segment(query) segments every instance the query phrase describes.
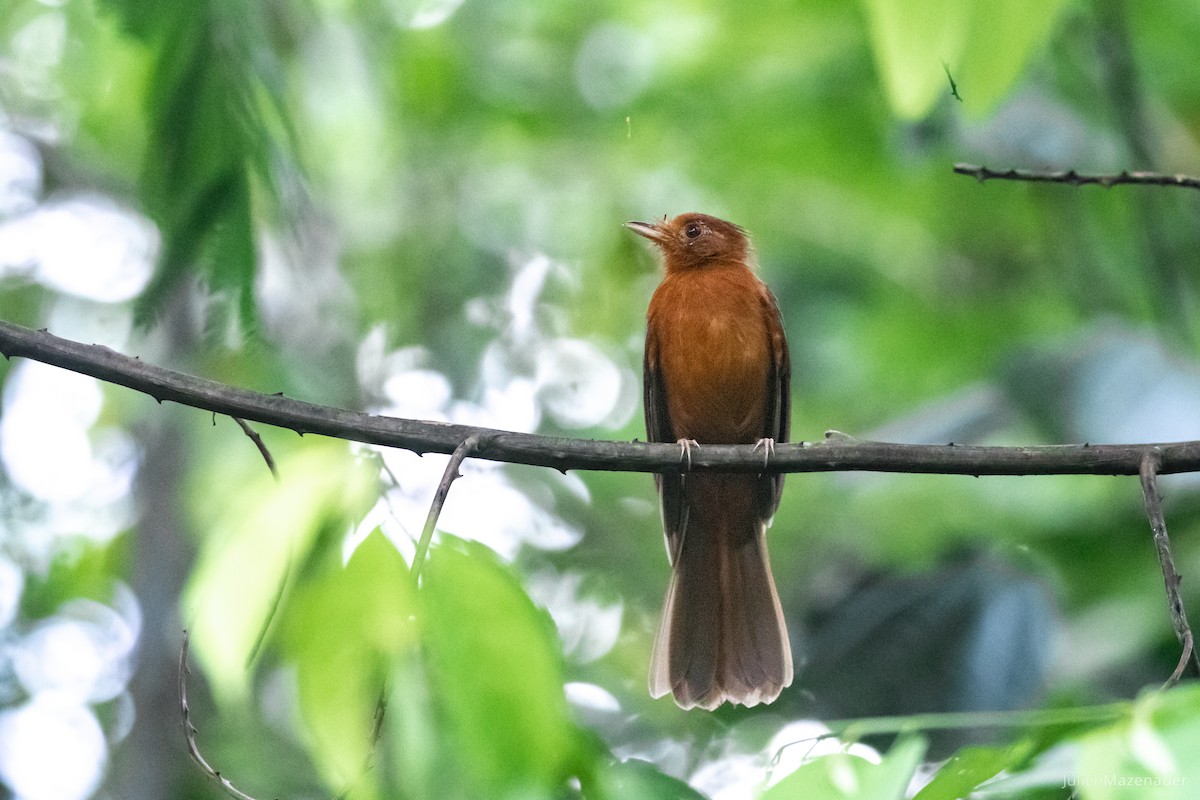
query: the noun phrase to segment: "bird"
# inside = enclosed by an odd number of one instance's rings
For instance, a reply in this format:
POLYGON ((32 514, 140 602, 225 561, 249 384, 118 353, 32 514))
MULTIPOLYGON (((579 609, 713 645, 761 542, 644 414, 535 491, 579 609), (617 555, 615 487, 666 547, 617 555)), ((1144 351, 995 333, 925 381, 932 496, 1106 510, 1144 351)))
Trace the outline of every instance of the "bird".
MULTIPOLYGON (((776 443, 788 441, 790 421, 790 356, 777 301, 751 267, 749 236, 740 226, 702 213, 687 213, 657 222, 627 222, 626 227, 651 241, 662 254, 665 273, 648 306, 644 360, 644 406, 648 440, 680 444, 682 460, 690 464, 691 453, 707 444, 756 444, 768 460, 776 443)), ((765 532, 780 502, 783 474, 689 472, 683 471, 655 474, 671 576, 651 657, 648 689, 655 699, 671 693, 679 707, 712 709, 726 702, 748 706, 772 702, 793 680, 793 664, 787 628, 769 562, 765 532)))

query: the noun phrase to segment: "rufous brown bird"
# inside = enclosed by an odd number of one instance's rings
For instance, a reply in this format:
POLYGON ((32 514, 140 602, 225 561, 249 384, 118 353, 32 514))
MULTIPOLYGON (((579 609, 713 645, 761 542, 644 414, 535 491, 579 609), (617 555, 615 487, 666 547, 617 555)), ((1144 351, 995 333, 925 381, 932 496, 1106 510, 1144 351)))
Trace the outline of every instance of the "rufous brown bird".
MULTIPOLYGON (((679 443, 686 459, 692 449, 709 444, 756 443, 768 459, 776 443, 788 440, 790 415, 790 358, 776 299, 751 269, 749 241, 743 228, 708 215, 689 213, 655 223, 629 222, 626 226, 654 243, 664 256, 665 276, 649 304, 644 363, 644 405, 649 440, 679 443)), ((788 634, 769 563, 765 531, 779 503, 783 474, 656 474, 667 549, 673 571, 651 660, 649 686, 654 698, 672 692, 678 706, 712 709, 726 701, 750 706, 773 701, 794 678, 788 634)))

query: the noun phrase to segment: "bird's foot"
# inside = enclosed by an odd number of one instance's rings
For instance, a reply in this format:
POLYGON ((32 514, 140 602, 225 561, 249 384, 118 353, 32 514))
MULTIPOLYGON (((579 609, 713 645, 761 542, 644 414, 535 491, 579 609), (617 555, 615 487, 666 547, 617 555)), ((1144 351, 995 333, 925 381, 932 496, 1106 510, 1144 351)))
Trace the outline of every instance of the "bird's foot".
POLYGON ((757 450, 762 447, 763 453, 763 463, 764 467, 768 466, 770 457, 775 454, 775 439, 768 437, 758 439, 753 450, 757 450))
POLYGON ((699 443, 694 439, 681 438, 677 442, 681 449, 680 460, 682 462, 686 461, 687 471, 691 471, 691 452, 692 448, 700 448, 699 443))

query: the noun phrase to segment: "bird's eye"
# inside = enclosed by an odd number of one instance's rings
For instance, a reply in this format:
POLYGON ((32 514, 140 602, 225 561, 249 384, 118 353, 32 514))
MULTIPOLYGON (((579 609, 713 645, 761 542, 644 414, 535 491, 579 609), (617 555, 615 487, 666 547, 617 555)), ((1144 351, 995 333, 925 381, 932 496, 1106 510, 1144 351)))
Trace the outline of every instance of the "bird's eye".
POLYGON ((694 239, 700 235, 701 231, 701 227, 695 223, 691 223, 686 227, 685 232, 686 236, 691 239, 694 239))

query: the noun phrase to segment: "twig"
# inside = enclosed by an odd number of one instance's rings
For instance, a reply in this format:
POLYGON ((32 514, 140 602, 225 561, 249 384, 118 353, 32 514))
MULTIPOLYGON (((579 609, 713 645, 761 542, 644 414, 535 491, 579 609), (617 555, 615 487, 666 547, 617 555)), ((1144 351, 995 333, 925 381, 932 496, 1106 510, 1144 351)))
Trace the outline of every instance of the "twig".
MULTIPOLYGON (((0 354, 26 357, 146 393, 154 398, 284 428, 377 445, 450 454, 470 436, 480 438, 472 458, 555 468, 648 472, 681 472, 678 444, 584 440, 526 434, 447 423, 384 417, 312 404, 278 395, 262 394, 167 370, 97 345, 86 345, 0 321, 0 354)), ((914 445, 863 441, 838 435, 823 443, 777 444, 774 456, 765 468, 753 445, 707 445, 693 453, 691 471, 774 472, 864 471, 976 475, 1034 475, 1057 474, 1136 475, 1146 448, 1153 445, 1161 454, 1160 474, 1200 471, 1200 441, 1170 443, 1109 445, 1063 445, 1032 447, 984 447, 953 445, 914 445)))
POLYGON ((963 100, 958 91, 957 85, 951 73, 949 65, 945 60, 942 64, 944 71, 949 82, 951 96, 961 103, 963 100))
MULTIPOLYGON (((381 690, 378 698, 373 716, 369 750, 361 773, 365 775, 372 767, 376 747, 382 735, 382 726, 387 704, 387 686, 385 685, 381 690)), ((333 800, 345 800, 356 787, 353 783, 340 790, 338 794, 334 796, 333 800)))
POLYGON ((383 723, 387 707, 387 686, 385 685, 381 690, 378 698, 372 723, 371 742, 371 746, 372 752, 382 736, 383 723))
POLYGON ((1067 708, 1034 709, 1013 711, 957 712, 944 712, 888 717, 871 717, 824 721, 831 734, 847 739, 859 739, 866 736, 938 730, 960 730, 1014 727, 1028 728, 1110 722, 1128 715, 1133 704, 1128 701, 1118 701, 1104 705, 1067 708))
POLYGON ((1200 677, 1200 663, 1192 646, 1193 638, 1179 590, 1181 577, 1176 568, 1171 551, 1162 503, 1162 498, 1157 487, 1158 453, 1152 448, 1146 451, 1141 464, 1140 477, 1145 509, 1150 523, 1164 581, 1172 623, 1178 640, 1184 648, 1184 656, 1175 672, 1167 682, 1166 687, 1174 685, 1182 673, 1181 668, 1185 662, 1190 664, 1190 673, 1195 677, 1200 677))
POLYGON ((449 460, 434 495, 422 534, 417 544, 410 572, 414 585, 419 583, 420 574, 438 519, 451 485, 459 475, 459 468, 464 460, 473 453, 480 443, 480 437, 475 434, 465 439, 456 447, 449 460))
POLYGON ((289 552, 285 569, 279 580, 276 591, 272 597, 269 609, 262 622, 252 647, 248 651, 244 667, 248 670, 256 660, 260 651, 266 642, 274 622, 284 602, 284 598, 290 584, 295 564, 295 556, 294 545, 289 544, 289 552))
POLYGON ((981 182, 991 179, 1059 183, 1077 186, 1089 184, 1101 185, 1106 188, 1121 184, 1172 186, 1200 189, 1200 178, 1183 175, 1171 175, 1162 173, 1141 171, 1123 171, 1118 174, 1082 174, 1073 169, 1058 171, 1041 171, 1018 169, 996 170, 983 166, 960 163, 954 165, 954 173, 974 177, 981 182))
MULTIPOLYGON (((432 500, 425 524, 414 554, 410 572, 414 586, 419 586, 420 576, 436 526, 439 517, 452 484, 460 475, 459 470, 463 461, 476 450, 481 440, 479 435, 472 435, 463 440, 451 454, 432 500)), ((371 750, 368 756, 367 769, 369 767, 374 748, 380 738, 387 704, 386 686, 381 692, 377 702, 371 737, 371 750)))
POLYGON ((187 678, 189 671, 187 659, 189 646, 189 633, 185 628, 180 654, 178 677, 178 688, 184 729, 189 755, 200 767, 207 777, 215 782, 229 795, 240 800, 256 800, 251 796, 239 790, 208 763, 200 752, 196 740, 197 729, 191 722, 189 705, 187 698, 187 678))
POLYGON ((262 456, 275 480, 278 481, 279 477, 275 462, 269 450, 258 433, 243 419, 235 416, 231 418, 236 422, 255 445, 262 456))
MULTIPOLYGON (((476 449, 480 440, 478 436, 473 435, 462 441, 450 456, 442 477, 434 494, 424 528, 416 547, 410 572, 414 586, 419 585, 421 571, 442 508, 447 497, 451 485, 459 476, 459 469, 463 461, 476 449)), ((386 689, 381 692, 377 705, 372 734, 372 752, 381 735, 384 716, 386 709, 386 689)))
POLYGON ((1185 670, 1191 662, 1194 650, 1193 633, 1189 630, 1185 635, 1181 654, 1174 671, 1161 688, 1164 690, 1171 688, 1179 682, 1185 670))

